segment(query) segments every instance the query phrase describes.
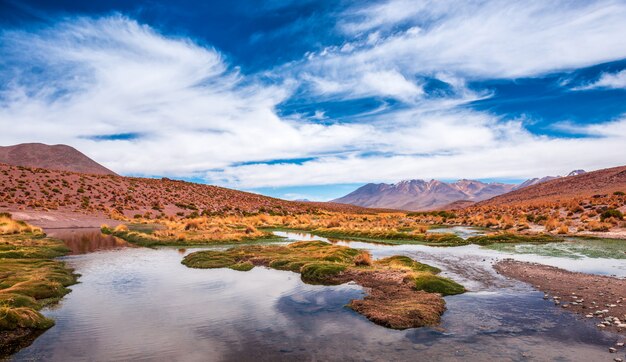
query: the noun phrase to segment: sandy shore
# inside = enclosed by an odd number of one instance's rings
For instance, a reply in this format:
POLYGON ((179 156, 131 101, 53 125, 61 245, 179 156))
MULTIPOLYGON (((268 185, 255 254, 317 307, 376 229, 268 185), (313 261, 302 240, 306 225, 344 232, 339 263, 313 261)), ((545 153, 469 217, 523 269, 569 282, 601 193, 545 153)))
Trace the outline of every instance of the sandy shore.
POLYGON ((572 272, 550 266, 540 264, 515 261, 508 259, 495 264, 495 268, 499 273, 511 278, 527 282, 545 293, 544 299, 549 299, 557 306, 579 314, 584 317, 594 320, 599 328, 616 332, 626 335, 626 280, 613 277, 572 272))

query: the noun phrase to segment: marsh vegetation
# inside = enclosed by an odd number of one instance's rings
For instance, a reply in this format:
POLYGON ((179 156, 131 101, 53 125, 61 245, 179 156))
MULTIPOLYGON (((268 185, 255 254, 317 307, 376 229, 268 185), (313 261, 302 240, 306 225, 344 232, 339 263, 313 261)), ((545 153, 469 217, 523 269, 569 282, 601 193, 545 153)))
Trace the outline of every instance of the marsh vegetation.
POLYGON ((21 346, 40 331, 49 328, 54 325, 54 321, 42 315, 39 311, 44 307, 56 302, 70 290, 66 287, 76 283, 77 275, 62 262, 52 259, 70 252, 61 241, 48 238, 42 233, 40 229, 19 221, 15 221, 7 214, 1 214, 0 219, 0 296, 0 355, 10 353, 21 346))

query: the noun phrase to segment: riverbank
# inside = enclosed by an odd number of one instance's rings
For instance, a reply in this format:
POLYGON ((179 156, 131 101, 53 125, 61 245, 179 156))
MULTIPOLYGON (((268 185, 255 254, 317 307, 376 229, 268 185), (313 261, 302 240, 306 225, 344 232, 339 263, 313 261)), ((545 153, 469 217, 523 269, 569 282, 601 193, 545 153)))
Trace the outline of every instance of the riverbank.
POLYGON ((573 272, 546 265, 508 260, 503 260, 493 267, 501 274, 530 284, 545 293, 544 299, 549 299, 557 306, 595 321, 598 328, 605 330, 609 330, 626 335, 626 280, 613 277, 573 272))
MULTIPOLYGON (((53 326, 54 321, 44 316, 39 312, 43 307, 56 303, 66 294, 70 292, 67 287, 77 282, 77 274, 63 262, 52 259, 68 254, 70 250, 60 241, 48 238, 40 230, 33 228, 22 222, 18 222, 25 226, 23 230, 15 230, 0 235, 0 357, 8 355, 28 345, 45 330, 53 326)), ((3 214, 0 224, 5 225, 10 224, 12 220, 8 214, 3 214)))

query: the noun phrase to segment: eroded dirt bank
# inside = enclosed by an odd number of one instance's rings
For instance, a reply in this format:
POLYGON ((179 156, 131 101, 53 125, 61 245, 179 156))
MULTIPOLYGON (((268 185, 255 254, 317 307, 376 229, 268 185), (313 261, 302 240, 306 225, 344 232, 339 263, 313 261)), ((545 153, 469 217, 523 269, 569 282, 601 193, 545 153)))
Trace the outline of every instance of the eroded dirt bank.
POLYGON ((337 281, 344 282, 354 281, 365 288, 367 293, 363 299, 352 300, 347 306, 363 315, 376 324, 395 329, 402 329, 436 325, 440 322, 440 318, 445 310, 445 302, 440 294, 415 290, 412 278, 408 278, 405 272, 399 271, 369 271, 347 270, 336 277, 337 281))
POLYGON ((501 274, 531 284, 536 288, 544 292, 544 299, 549 299, 557 306, 579 314, 587 318, 592 319, 597 323, 598 328, 614 331, 626 335, 626 280, 613 277, 566 271, 555 267, 535 263, 521 262, 508 259, 498 262, 494 268, 501 274))

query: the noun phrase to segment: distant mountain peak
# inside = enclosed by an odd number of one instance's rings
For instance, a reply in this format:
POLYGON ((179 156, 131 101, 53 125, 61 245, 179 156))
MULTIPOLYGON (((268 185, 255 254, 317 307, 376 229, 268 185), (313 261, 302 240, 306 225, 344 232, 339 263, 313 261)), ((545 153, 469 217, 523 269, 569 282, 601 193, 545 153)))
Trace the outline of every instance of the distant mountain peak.
POLYGON ((570 172, 567 176, 567 177, 581 175, 586 173, 586 171, 581 169, 577 169, 579 170, 574 170, 570 172))

